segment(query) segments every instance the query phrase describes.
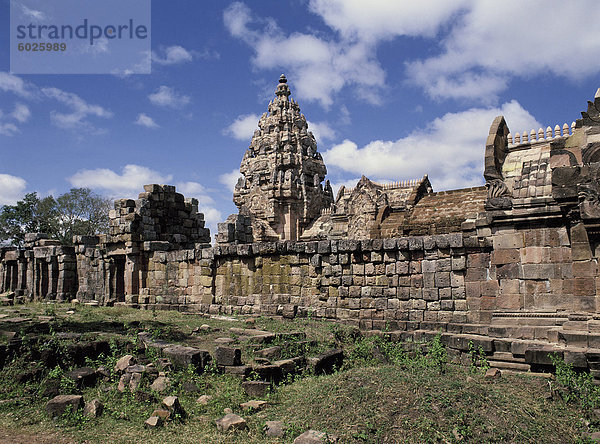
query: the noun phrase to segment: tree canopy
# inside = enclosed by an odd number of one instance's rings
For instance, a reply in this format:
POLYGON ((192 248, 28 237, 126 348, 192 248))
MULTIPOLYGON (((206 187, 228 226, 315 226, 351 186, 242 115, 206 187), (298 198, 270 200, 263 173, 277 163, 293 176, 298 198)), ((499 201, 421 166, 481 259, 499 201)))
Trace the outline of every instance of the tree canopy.
POLYGON ((68 192, 61 195, 56 199, 52 196, 41 198, 35 192, 28 194, 14 205, 4 205, 0 211, 0 241, 4 241, 16 246, 24 244, 25 233, 36 232, 42 232, 66 245, 72 244, 72 236, 77 235, 91 235, 108 232, 108 213, 111 207, 111 201, 93 192, 87 188, 73 188, 68 192))

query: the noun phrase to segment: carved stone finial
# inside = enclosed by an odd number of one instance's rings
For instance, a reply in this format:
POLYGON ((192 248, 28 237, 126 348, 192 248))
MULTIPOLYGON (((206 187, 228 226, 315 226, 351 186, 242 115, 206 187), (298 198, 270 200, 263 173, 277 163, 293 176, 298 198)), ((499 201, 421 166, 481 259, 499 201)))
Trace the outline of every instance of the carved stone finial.
POLYGON ((279 83, 275 92, 276 96, 278 96, 278 98, 287 100, 291 93, 287 84, 287 80, 286 75, 282 74, 279 79, 279 83))

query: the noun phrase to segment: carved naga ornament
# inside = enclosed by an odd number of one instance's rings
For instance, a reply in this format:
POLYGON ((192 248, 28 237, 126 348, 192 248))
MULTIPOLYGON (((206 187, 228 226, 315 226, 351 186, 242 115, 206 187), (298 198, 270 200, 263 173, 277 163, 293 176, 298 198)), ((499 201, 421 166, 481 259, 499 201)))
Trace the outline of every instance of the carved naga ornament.
POLYGON ((512 203, 511 193, 505 183, 502 173, 502 168, 508 152, 508 139, 509 129, 503 116, 498 116, 494 120, 490 128, 489 134, 486 142, 485 155, 485 163, 484 176, 488 190, 488 197, 485 206, 486 209, 491 210, 512 209, 512 203))

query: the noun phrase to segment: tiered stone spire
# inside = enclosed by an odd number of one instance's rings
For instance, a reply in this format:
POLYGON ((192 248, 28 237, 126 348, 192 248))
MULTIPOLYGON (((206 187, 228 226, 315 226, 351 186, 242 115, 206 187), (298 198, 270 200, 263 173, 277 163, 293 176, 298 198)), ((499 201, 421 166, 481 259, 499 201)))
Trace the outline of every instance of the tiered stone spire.
POLYGON ((264 233, 254 233, 255 237, 297 240, 310 222, 319 217, 322 209, 330 207, 333 203, 333 193, 328 180, 323 187, 323 183, 327 171, 321 155, 317 151, 317 144, 312 132, 308 131, 308 124, 297 102, 291 99, 286 77, 282 74, 275 92, 276 98, 268 104, 268 112, 263 114, 258 123, 259 128, 255 133, 241 163, 240 172, 244 175, 238 181, 234 191, 234 202, 242 213, 250 214, 255 219, 265 222, 264 233))

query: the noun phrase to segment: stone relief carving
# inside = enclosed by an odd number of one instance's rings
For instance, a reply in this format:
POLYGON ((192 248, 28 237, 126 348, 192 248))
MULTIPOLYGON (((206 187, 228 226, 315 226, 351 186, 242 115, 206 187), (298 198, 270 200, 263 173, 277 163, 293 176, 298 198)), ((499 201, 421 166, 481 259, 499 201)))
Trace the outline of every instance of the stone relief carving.
POLYGON ((595 163, 593 164, 587 165, 582 168, 580 177, 581 181, 578 186, 577 192, 579 204, 580 215, 583 220, 596 219, 600 219, 600 163, 595 163))

